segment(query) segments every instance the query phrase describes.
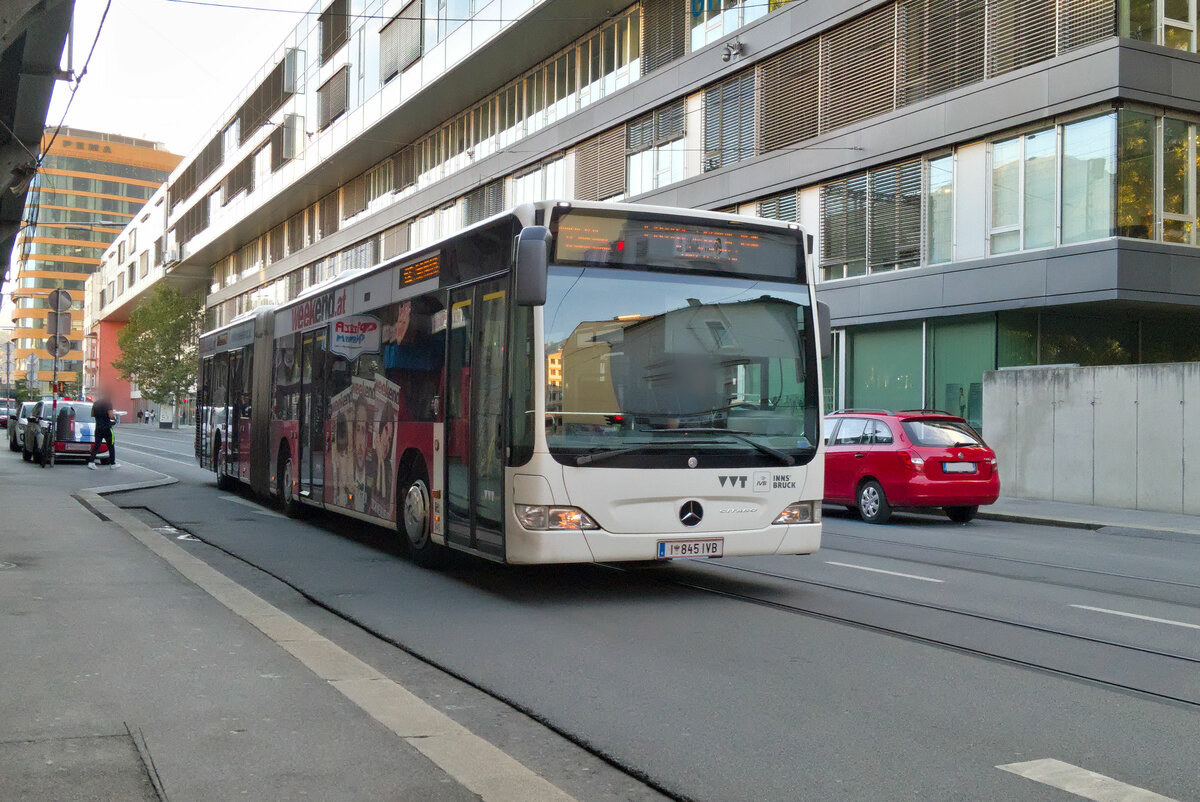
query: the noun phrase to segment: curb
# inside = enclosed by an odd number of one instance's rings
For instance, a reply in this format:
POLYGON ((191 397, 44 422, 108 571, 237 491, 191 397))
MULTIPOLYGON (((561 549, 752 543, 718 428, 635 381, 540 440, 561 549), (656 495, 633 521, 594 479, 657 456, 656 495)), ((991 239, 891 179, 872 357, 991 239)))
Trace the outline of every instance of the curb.
POLYGON ((1079 520, 1047 518, 1014 513, 980 512, 975 517, 982 519, 1051 527, 1075 529, 1094 532, 1104 529, 1118 529, 1134 532, 1144 532, 1171 535, 1182 535, 1200 539, 1200 531, 1195 530, 1161 526, 1135 525, 1119 522, 1083 521, 1079 520))

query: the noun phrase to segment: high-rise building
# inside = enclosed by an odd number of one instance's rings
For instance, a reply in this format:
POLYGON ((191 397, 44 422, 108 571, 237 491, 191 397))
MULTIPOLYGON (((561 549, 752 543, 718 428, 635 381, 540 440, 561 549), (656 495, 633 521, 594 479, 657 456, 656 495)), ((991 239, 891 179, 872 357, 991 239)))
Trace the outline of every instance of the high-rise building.
MULTIPOLYGON (((73 298, 71 351, 59 361, 58 380, 71 384, 81 379, 84 282, 99 264, 101 254, 160 186, 181 158, 155 143, 117 135, 65 128, 55 133, 52 128, 45 133, 42 163, 27 196, 23 226, 13 251, 14 279, 11 289, 17 361, 24 367, 31 354, 37 361, 37 377, 45 391, 52 376, 53 360, 46 348, 47 295, 56 288, 66 289, 73 298)), ((153 248, 154 242, 130 243, 130 248, 153 248)))
POLYGON ((209 270, 208 323, 222 324, 258 305, 286 300, 343 270, 378 263, 520 202, 542 198, 618 199, 798 220, 812 234, 819 293, 832 307, 837 352, 826 366, 827 406, 948 409, 980 423, 983 372, 1000 367, 1060 363, 1105 364, 1200 359, 1200 254, 1197 164, 1200 139, 1200 60, 1196 53, 1196 4, 1138 0, 642 0, 620 8, 593 0, 363 0, 320 0, 172 176, 168 192, 171 245, 180 255, 176 270, 209 270))

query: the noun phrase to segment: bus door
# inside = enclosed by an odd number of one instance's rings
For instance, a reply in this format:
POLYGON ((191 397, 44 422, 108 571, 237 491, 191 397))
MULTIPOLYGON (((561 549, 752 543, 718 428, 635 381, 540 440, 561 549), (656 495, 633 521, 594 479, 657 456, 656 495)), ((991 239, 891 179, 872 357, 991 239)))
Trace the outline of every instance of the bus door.
POLYGON ((325 370, 326 328, 303 334, 301 350, 301 374, 299 422, 299 473, 300 493, 309 499, 323 500, 324 468, 324 454, 326 446, 325 381, 325 370))
POLYGON ((227 473, 238 475, 238 466, 240 462, 242 440, 240 402, 245 389, 244 380, 244 348, 229 352, 228 415, 228 424, 225 455, 225 465, 221 467, 227 473))
POLYGON ((503 520, 504 436, 504 374, 507 309, 506 280, 500 279, 450 291, 446 373, 445 469, 446 535, 448 543, 504 558, 503 520))

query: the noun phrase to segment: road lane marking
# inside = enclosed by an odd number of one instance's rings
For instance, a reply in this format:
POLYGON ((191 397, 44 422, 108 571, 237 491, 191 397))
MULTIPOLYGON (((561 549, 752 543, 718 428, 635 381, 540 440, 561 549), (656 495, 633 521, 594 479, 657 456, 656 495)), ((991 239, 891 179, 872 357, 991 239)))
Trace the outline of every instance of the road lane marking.
POLYGON ((1126 612, 1109 609, 1077 604, 1069 605, 1074 608, 1113 615, 1152 622, 1200 630, 1200 625, 1184 622, 1126 612))
POLYGON ((286 516, 264 508, 260 505, 254 502, 231 495, 222 495, 218 498, 248 507, 258 514, 281 518, 286 516))
POLYGON ((934 583, 944 583, 944 580, 917 575, 852 564, 832 561, 826 561, 826 564, 836 566, 850 568, 905 578, 934 583))
POLYGON ((455 781, 487 802, 575 802, 574 798, 525 765, 353 655, 253 593, 97 493, 85 490, 77 496, 107 517, 223 605, 250 623, 338 692, 430 760, 455 781))
POLYGON ((160 459, 199 468, 200 466, 194 460, 186 461, 163 456, 145 451, 134 447, 127 444, 121 443, 121 448, 135 453, 153 457, 154 458, 160 459))
POLYGON ((1098 802, 1177 802, 1170 798, 1055 759, 1040 759, 1031 761, 999 765, 999 769, 1063 790, 1080 797, 1098 802))

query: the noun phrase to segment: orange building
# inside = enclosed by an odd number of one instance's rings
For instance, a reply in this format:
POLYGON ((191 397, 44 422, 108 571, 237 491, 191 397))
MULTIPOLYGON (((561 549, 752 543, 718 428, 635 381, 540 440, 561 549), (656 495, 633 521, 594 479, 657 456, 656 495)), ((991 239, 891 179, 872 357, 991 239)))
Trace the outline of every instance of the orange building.
POLYGON ((71 350, 59 363, 58 379, 72 385, 81 380, 84 282, 100 263, 100 256, 168 176, 181 159, 156 143, 117 135, 65 128, 56 135, 48 129, 41 145, 45 154, 27 198, 23 225, 12 254, 16 278, 12 286, 15 360, 23 369, 31 354, 37 358, 37 377, 42 392, 48 392, 53 368, 52 356, 45 350, 48 293, 57 288, 64 288, 73 296, 71 350))

